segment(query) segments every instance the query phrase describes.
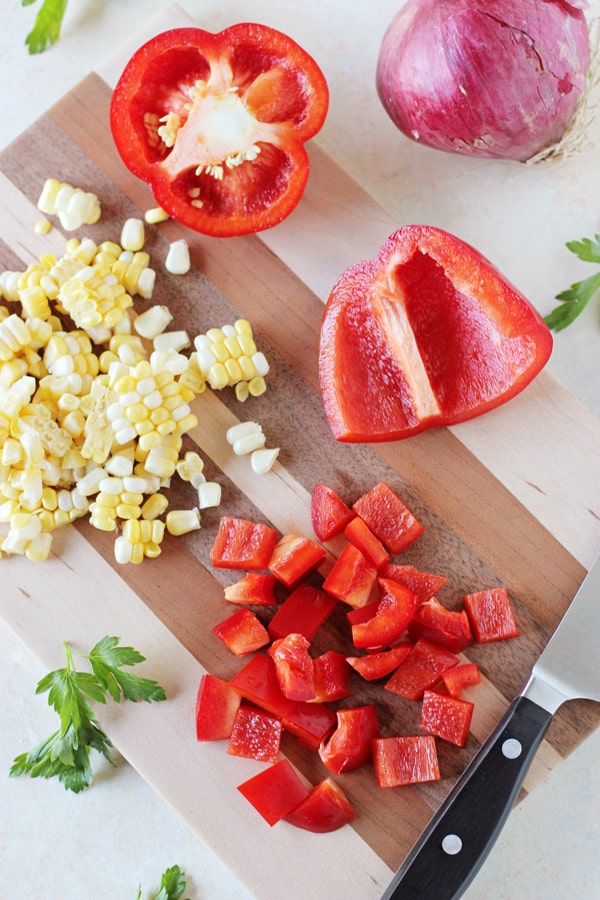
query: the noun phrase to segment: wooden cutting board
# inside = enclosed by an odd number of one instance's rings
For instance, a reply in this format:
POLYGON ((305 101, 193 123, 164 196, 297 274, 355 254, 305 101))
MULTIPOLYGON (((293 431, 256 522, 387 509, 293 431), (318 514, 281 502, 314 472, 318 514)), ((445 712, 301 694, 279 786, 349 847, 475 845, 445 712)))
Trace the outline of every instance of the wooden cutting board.
MULTIPOLYGON (((523 683, 600 547, 599 421, 545 372, 516 400, 475 422, 380 446, 337 445, 327 427, 317 385, 318 336, 323 303, 332 284, 346 266, 373 253, 397 224, 319 148, 318 140, 311 145, 311 179, 303 201, 288 221, 262 236, 217 240, 187 232, 171 221, 149 230, 147 248, 159 273, 153 301, 167 304, 176 317, 171 325, 193 335, 245 316, 271 365, 267 394, 240 405, 231 391, 205 392, 192 403, 199 422, 184 444, 204 457, 207 475, 223 484, 223 505, 204 514, 201 531, 165 542, 161 556, 140 566, 118 566, 113 559, 113 535, 94 530, 85 520, 57 532, 52 559, 36 566, 18 557, 0 560, 0 614, 48 668, 62 664, 62 639, 84 650, 105 634, 117 634, 147 655, 146 672, 167 687, 168 703, 101 710, 100 722, 120 751, 261 900, 285 896, 291 882, 297 896, 378 897, 422 828, 523 683), (242 665, 209 631, 232 610, 223 597, 223 586, 237 576, 210 568, 209 554, 220 514, 233 514, 269 523, 280 531, 310 534, 309 497, 316 480, 333 486, 349 503, 381 479, 392 483, 425 526, 425 534, 401 559, 449 578, 438 599, 457 606, 465 592, 502 584, 510 591, 521 633, 518 639, 489 647, 472 647, 465 656, 479 663, 485 680, 477 689, 472 733, 464 750, 439 746, 443 780, 420 788, 379 790, 369 767, 338 779, 359 814, 354 825, 326 837, 312 835, 281 824, 270 830, 235 789, 262 765, 226 756, 224 744, 197 744, 193 716, 196 688, 204 670, 227 679, 242 665), (262 423, 269 445, 282 447, 278 463, 268 475, 253 475, 247 458, 234 456, 224 437, 227 426, 250 417, 262 423), (189 241, 194 266, 185 278, 168 277, 161 267, 170 241, 183 236, 189 241)), ((190 20, 178 8, 150 23, 98 71, 89 76, 0 155, 0 265, 18 271, 47 251, 62 255, 66 236, 56 229, 46 236, 35 236, 36 202, 45 179, 51 175, 97 192, 103 203, 102 221, 84 231, 96 240, 118 239, 122 222, 154 205, 149 189, 125 170, 114 149, 107 123, 111 88, 132 50, 150 34, 190 20)), ((559 763, 600 721, 596 705, 576 701, 557 714, 525 785, 528 791, 559 763)), ((355 678, 353 703, 378 702, 385 733, 412 733, 419 709, 355 678)), ((316 756, 286 737, 282 750, 313 784, 327 774, 316 756)), ((351 651, 341 608, 319 633, 315 648, 351 651)), ((174 478, 170 492, 173 506, 194 504, 193 492, 174 478)), ((330 559, 342 544, 330 543, 330 559)))

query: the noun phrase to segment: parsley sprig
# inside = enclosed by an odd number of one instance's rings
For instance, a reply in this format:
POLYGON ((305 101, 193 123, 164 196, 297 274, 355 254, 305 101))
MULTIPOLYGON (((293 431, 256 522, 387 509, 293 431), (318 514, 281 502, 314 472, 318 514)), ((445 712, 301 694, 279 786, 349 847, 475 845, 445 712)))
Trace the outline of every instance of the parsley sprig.
MULTIPOLYGON (((600 271, 585 279, 574 283, 567 289, 556 295, 556 299, 562 302, 545 317, 545 322, 551 330, 560 331, 572 323, 583 311, 589 302, 600 288, 600 271)), ((593 239, 583 238, 579 241, 571 241, 566 244, 567 248, 583 261, 596 263, 600 264, 600 234, 595 234, 593 239)))
MULTIPOLYGON (((186 887, 186 879, 184 874, 178 865, 174 865, 166 870, 162 875, 159 892, 155 895, 154 900, 179 900, 182 896, 186 887)), ((135 900, 141 900, 142 895, 142 891, 140 886, 135 900)))
MULTIPOLYGON (((46 48, 57 42, 60 36, 60 32, 68 0, 45 0, 37 13, 34 25, 25 40, 30 54, 42 53, 46 48)), ((31 6, 37 0, 22 0, 22 7, 31 6)))
POLYGON ((90 751, 94 749, 114 765, 111 753, 112 744, 99 725, 90 701, 106 704, 108 694, 114 701, 129 700, 159 701, 166 699, 165 691, 157 682, 122 671, 122 666, 132 666, 144 661, 144 657, 134 648, 119 646, 120 638, 106 636, 96 644, 88 655, 81 655, 91 664, 92 672, 84 672, 76 670, 71 647, 65 642, 66 667, 51 672, 40 680, 36 689, 37 694, 48 693, 48 703, 60 717, 60 727, 49 737, 32 750, 16 757, 10 770, 10 776, 26 775, 45 778, 57 777, 66 789, 77 793, 90 785, 94 777, 90 760, 90 751))

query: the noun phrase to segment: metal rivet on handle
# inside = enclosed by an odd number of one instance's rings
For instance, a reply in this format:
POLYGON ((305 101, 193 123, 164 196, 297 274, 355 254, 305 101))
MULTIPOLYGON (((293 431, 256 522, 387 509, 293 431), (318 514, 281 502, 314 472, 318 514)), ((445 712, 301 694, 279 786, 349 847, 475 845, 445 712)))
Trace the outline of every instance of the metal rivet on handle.
POLYGON ((462 840, 457 834, 447 834, 442 841, 442 848, 447 855, 456 855, 462 850, 462 840))
POLYGON ((521 742, 514 738, 509 738, 504 741, 501 748, 504 756, 508 759, 516 759, 521 755, 522 749, 521 742))

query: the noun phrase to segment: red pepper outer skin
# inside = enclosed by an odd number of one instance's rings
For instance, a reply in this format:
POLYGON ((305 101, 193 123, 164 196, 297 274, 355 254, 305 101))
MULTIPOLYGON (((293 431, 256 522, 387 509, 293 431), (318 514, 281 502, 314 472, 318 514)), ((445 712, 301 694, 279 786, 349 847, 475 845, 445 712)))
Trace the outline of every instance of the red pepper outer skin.
POLYGON ((394 581, 378 577, 377 582, 380 594, 380 599, 374 616, 365 622, 352 625, 352 639, 357 648, 380 648, 392 645, 407 630, 415 615, 418 603, 416 597, 409 589, 394 581))
POLYGON ((354 657, 347 657, 348 664, 366 680, 370 681, 379 679, 389 674, 396 669, 409 653, 413 645, 408 640, 386 650, 354 657))
POLYGON ((293 211, 303 194, 309 175, 309 162, 304 144, 322 128, 328 108, 328 89, 324 75, 312 57, 288 36, 262 24, 240 23, 215 34, 193 27, 172 29, 155 36, 137 50, 126 65, 112 94, 110 124, 115 146, 128 170, 149 184, 159 205, 174 219, 197 232, 222 237, 254 233, 278 224, 293 211), (174 146, 170 147, 157 134, 161 119, 169 114, 177 116, 178 128, 174 146), (261 151, 253 158, 236 156, 255 147, 261 151), (245 123, 233 139, 230 134, 241 120, 245 123), (211 174, 207 167, 220 166, 220 172, 211 174), (249 126, 250 136, 242 136, 249 126))
POLYGON ((371 758, 371 741, 379 736, 380 728, 375 704, 369 704, 361 707, 346 708, 337 711, 337 727, 330 737, 319 746, 319 754, 325 766, 334 774, 338 775, 344 772, 352 771, 367 763, 371 758))
POLYGON ((391 234, 375 259, 354 264, 339 277, 327 301, 321 326, 319 372, 325 414, 335 439, 347 442, 371 442, 401 440, 433 427, 457 424, 496 408, 521 392, 546 364, 552 349, 552 335, 542 318, 525 297, 476 249, 444 230, 432 226, 408 225, 391 234))
POLYGON ((323 623, 331 613, 337 604, 337 599, 320 589, 308 584, 300 584, 293 590, 276 611, 270 621, 268 627, 269 633, 272 639, 282 638, 291 633, 301 633, 307 640, 311 641, 323 623))
POLYGON ((365 522, 378 539, 394 554, 399 554, 417 540, 424 533, 424 528, 397 493, 386 482, 380 482, 364 494, 353 504, 353 509, 365 522))
POLYGON ((346 525, 354 518, 355 514, 351 508, 345 503, 333 489, 321 483, 316 483, 311 494, 311 522, 315 534, 320 541, 327 541, 341 533, 346 525))
POLYGON ((440 780, 440 773, 435 738, 430 735, 420 735, 416 736, 394 736, 375 738, 372 743, 373 762, 378 786, 385 788, 440 780))
POLYGON ((428 732, 460 747, 464 747, 468 737, 474 706, 473 702, 432 691, 424 691, 419 727, 428 732))
POLYGON ((238 710, 241 702, 241 695, 230 684, 206 672, 201 678, 197 694, 195 715, 196 725, 196 736, 198 741, 215 740, 222 740, 230 737, 238 710))
POLYGON ((451 697, 460 697, 462 693, 466 688, 474 686, 480 683, 480 673, 479 668, 475 662, 468 662, 454 667, 442 673, 442 679, 445 689, 451 697))
POLYGON ((238 786, 238 790, 254 807, 271 827, 291 812, 308 796, 309 791, 298 774, 287 759, 282 759, 238 786))
POLYGON ((253 612, 247 608, 243 607, 224 620, 213 627, 212 632, 225 643, 228 648, 238 657, 255 651, 269 643, 270 638, 267 630, 253 612))
POLYGON ((377 570, 381 570, 379 569, 390 560, 390 554, 378 538, 373 533, 364 520, 359 516, 355 516, 348 524, 344 530, 344 535, 346 539, 356 546, 377 570))
POLYGON ((297 827, 316 833, 328 833, 336 830, 352 821, 356 816, 348 800, 338 785, 330 778, 326 778, 315 786, 304 800, 290 813, 284 817, 285 821, 297 827))
POLYGON ((519 633, 510 602, 507 590, 502 587, 489 589, 465 595, 463 600, 477 643, 485 643, 517 637, 519 633))

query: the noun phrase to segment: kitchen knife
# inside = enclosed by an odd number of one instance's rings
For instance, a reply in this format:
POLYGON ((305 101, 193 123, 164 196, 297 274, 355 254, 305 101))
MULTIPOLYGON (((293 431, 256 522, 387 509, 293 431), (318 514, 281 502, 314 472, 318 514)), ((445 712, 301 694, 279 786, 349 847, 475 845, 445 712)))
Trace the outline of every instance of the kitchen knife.
POLYGON ((560 624, 533 668, 530 678, 497 727, 480 749, 407 857, 383 895, 382 900, 452 900, 462 895, 485 860, 504 824, 531 763, 555 712, 566 701, 578 698, 600 701, 600 654, 597 649, 600 636, 600 555, 581 585, 560 624))

